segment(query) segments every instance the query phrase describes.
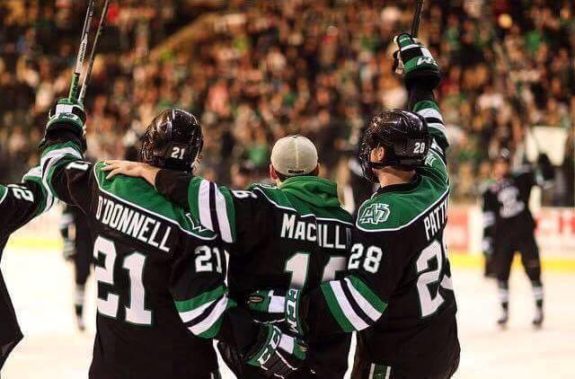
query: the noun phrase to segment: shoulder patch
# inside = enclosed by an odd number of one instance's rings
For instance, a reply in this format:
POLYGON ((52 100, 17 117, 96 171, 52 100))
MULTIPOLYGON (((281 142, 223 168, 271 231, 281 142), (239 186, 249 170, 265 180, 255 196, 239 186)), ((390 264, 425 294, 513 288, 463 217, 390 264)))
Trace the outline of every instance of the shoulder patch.
POLYGON ((432 154, 428 154, 426 157, 425 161, 425 165, 430 167, 433 166, 434 163, 437 158, 432 154))
POLYGON ((439 204, 442 200, 446 199, 449 193, 448 187, 442 192, 430 181, 422 181, 417 189, 406 192, 390 192, 379 194, 371 199, 367 200, 360 208, 356 222, 356 226, 359 230, 368 232, 395 231, 405 228, 415 222, 428 211, 439 204))
POLYGON ((387 221, 391 213, 390 209, 389 204, 379 203, 372 203, 362 210, 361 215, 359 215, 359 224, 377 225, 383 223, 387 221))

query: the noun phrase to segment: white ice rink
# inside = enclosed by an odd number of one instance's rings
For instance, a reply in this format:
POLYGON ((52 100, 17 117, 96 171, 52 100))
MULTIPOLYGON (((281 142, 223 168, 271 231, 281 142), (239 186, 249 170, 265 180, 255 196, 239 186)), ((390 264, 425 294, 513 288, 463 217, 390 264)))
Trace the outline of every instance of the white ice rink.
MULTIPOLYGON (((456 378, 507 378, 531 378, 562 379, 575 378, 575 274, 559 273, 545 273, 544 279, 546 298, 546 319, 543 330, 535 331, 531 328, 532 298, 529 285, 523 273, 515 269, 511 285, 511 319, 507 330, 501 331, 495 325, 497 307, 495 284, 484 280, 477 269, 456 269, 453 276, 459 307, 459 321, 462 350, 462 361, 456 378)), ((90 359, 94 319, 94 289, 91 281, 88 325, 90 331, 83 334, 77 332, 73 315, 72 297, 73 285, 71 267, 63 262, 58 252, 26 251, 5 251, 2 268, 13 299, 25 337, 10 357, 2 373, 2 379, 77 379, 86 378, 90 359)))

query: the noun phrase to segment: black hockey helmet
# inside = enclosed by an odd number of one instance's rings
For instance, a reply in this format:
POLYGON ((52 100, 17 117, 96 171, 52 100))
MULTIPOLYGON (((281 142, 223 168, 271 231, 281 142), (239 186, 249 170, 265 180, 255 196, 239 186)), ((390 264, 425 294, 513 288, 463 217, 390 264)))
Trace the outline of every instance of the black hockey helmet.
POLYGON ((203 147, 203 138, 201 126, 196 117, 190 113, 179 109, 169 109, 163 111, 153 119, 142 138, 142 144, 140 152, 140 161, 144 162, 156 167, 172 169, 181 171, 192 172, 195 162, 203 147))
POLYGON ((412 112, 400 110, 390 110, 381 113, 372 118, 363 135, 359 156, 365 178, 373 182, 379 181, 371 170, 390 166, 406 170, 411 170, 424 164, 431 142, 427 124, 422 116, 412 112), (382 146, 385 150, 385 156, 382 162, 371 162, 371 150, 382 146))

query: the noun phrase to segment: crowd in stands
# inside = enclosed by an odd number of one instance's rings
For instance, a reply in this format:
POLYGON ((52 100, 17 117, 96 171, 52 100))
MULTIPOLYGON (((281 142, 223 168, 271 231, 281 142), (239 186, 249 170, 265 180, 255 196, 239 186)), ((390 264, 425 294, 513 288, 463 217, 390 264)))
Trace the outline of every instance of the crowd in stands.
MULTIPOLYGON (((400 79, 392 72, 393 34, 409 30, 413 1, 337 0, 126 1, 113 2, 87 97, 89 154, 95 159, 131 157, 139 135, 155 114, 166 107, 178 106, 200 116, 206 135, 202 174, 228 184, 241 172, 256 178, 265 175, 272 142, 288 133, 301 133, 311 138, 318 146, 324 175, 345 183, 350 175, 348 165, 366 121, 382 108, 404 108, 407 96, 400 79), (208 15, 217 16, 212 28, 184 47, 154 55, 168 36, 208 15)), ((520 162, 523 156, 528 126, 540 125, 563 129, 568 136, 563 162, 556 162, 560 180, 551 200, 554 205, 573 205, 573 182, 575 106, 575 6, 571 0, 461 0, 429 3, 421 27, 421 36, 442 66, 444 79, 437 93, 453 146, 450 157, 454 197, 462 201, 475 199, 490 170, 490 160, 504 147, 512 151, 520 162)), ((66 0, 40 1, 5 1, 0 4, 0 181, 14 180, 38 160, 37 150, 50 104, 67 93, 85 9, 84 1, 66 0)))

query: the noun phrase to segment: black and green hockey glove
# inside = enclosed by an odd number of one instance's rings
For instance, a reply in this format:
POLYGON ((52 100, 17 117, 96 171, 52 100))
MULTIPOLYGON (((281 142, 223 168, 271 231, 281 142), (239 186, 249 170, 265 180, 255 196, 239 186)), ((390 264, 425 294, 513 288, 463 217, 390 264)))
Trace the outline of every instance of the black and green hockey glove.
POLYGON ((433 90, 439 85, 441 77, 440 69, 437 63, 427 48, 417 41, 408 33, 402 33, 395 37, 394 41, 398 46, 399 50, 394 53, 394 71, 397 71, 397 67, 402 68, 405 84, 408 90, 415 85, 423 89, 433 90))
POLYGON ((302 315, 305 313, 302 307, 302 294, 300 290, 294 289, 290 289, 286 292, 281 290, 260 290, 253 293, 248 297, 248 307, 260 322, 277 324, 284 323, 290 331, 300 336, 304 335, 306 330, 302 315))
POLYGON ((303 341, 297 338, 284 333, 276 326, 270 325, 264 325, 258 336, 257 340, 254 346, 246 355, 246 360, 247 364, 260 368, 265 372, 266 376, 270 377, 287 378, 301 367, 306 359, 307 347, 303 341))
POLYGON ((44 140, 42 142, 42 146, 48 138, 57 138, 62 135, 66 134, 70 134, 76 137, 82 143, 82 147, 85 151, 86 146, 85 139, 85 128, 86 114, 82 104, 75 100, 72 100, 68 98, 60 98, 57 102, 55 106, 51 109, 46 127, 44 140))

